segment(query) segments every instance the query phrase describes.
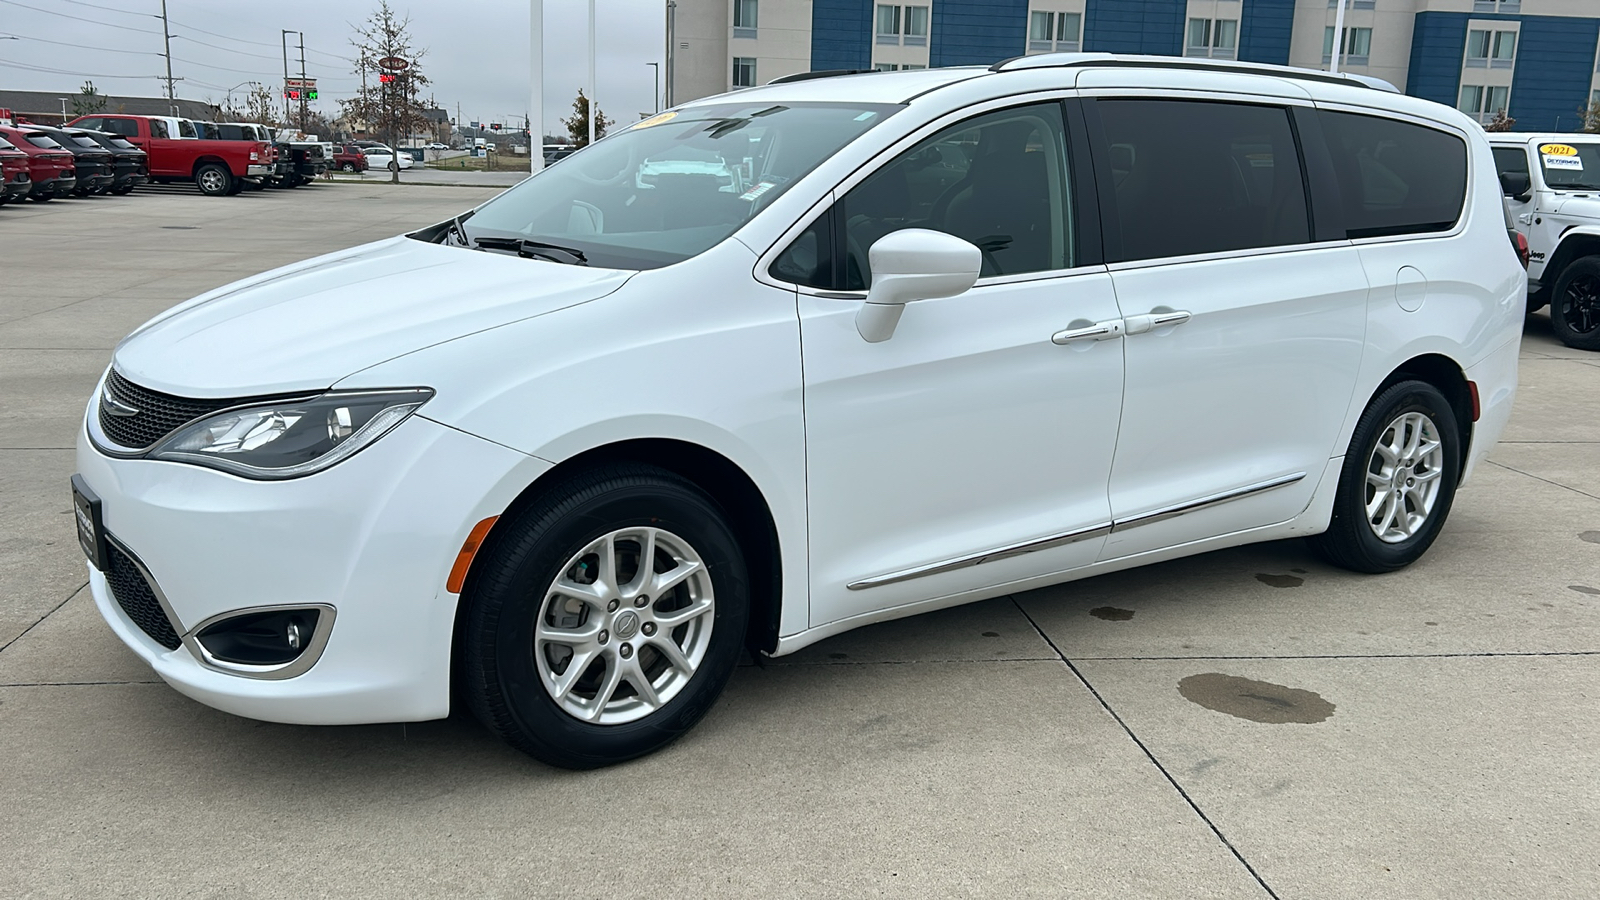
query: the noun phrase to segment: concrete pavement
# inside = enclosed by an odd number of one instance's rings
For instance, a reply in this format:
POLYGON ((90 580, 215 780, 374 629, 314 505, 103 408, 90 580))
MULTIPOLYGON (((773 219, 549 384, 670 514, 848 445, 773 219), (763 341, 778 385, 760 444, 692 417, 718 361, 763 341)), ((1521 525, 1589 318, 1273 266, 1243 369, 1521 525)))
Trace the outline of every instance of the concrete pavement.
POLYGON ((173 693, 111 635, 87 598, 66 485, 81 408, 118 339, 150 315, 205 289, 294 260, 436 222, 492 195, 494 189, 321 184, 215 199, 180 190, 0 209, 0 513, 0 897, 173 896, 801 897, 938 896, 1340 898, 1589 897, 1600 880, 1600 687, 1600 356, 1561 347, 1536 315, 1524 340, 1522 393, 1506 439, 1461 494, 1441 539, 1417 566, 1385 577, 1356 576, 1322 565, 1298 541, 1238 548, 863 629, 737 673, 726 695, 694 733, 656 756, 608 770, 578 774, 547 769, 500 745, 470 720, 326 729, 262 724, 213 711, 173 693))

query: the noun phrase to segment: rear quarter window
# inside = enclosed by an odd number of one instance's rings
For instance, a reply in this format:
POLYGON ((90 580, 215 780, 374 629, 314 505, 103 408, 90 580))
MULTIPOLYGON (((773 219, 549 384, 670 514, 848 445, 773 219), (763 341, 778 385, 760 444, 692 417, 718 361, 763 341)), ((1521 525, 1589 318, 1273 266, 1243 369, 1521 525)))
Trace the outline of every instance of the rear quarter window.
POLYGON ((1325 111, 1319 114, 1337 176, 1348 238, 1357 238, 1437 232, 1450 230, 1460 218, 1466 195, 1467 147, 1461 138, 1429 127, 1370 115, 1325 111))

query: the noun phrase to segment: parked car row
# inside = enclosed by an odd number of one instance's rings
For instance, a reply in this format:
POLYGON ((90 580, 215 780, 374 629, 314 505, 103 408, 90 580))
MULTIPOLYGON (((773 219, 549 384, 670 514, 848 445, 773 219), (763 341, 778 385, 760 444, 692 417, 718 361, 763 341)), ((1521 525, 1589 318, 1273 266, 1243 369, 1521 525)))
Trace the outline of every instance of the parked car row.
POLYGON ((397 167, 402 170, 409 169, 415 165, 415 161, 410 155, 403 153, 397 154, 393 148, 379 142, 363 140, 340 145, 335 148, 334 158, 337 169, 347 172, 362 172, 371 169, 394 171, 397 167))
POLYGON ((3 181, 0 203, 28 199, 41 202, 60 196, 86 197, 95 194, 126 194, 149 177, 147 153, 115 135, 84 128, 57 128, 35 125, 0 126, 0 177, 3 181))

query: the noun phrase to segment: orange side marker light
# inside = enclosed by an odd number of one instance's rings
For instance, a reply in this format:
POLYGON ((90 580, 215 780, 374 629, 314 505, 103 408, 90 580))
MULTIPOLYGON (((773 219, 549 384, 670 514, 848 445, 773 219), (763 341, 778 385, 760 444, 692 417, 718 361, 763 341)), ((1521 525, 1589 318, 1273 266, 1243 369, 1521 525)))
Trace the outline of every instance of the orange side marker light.
POLYGON ((498 519, 497 515, 482 520, 473 527, 458 554, 447 581, 447 591, 456 594, 460 593, 474 557, 489 532, 498 519))

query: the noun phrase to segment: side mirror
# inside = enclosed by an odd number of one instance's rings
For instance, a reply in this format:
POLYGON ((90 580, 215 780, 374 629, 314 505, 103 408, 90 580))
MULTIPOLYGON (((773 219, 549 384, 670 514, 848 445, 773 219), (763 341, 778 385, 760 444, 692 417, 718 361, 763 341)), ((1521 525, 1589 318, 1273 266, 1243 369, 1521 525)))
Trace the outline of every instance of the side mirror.
POLYGON ((1522 173, 1500 172, 1499 178, 1503 193, 1507 196, 1520 201, 1526 201, 1531 195, 1531 178, 1529 174, 1522 173))
POLYGON ((886 235, 873 243, 868 252, 872 280, 870 289, 856 320, 858 331, 866 341, 875 343, 889 339, 893 334, 906 304, 913 301, 956 296, 972 288, 978 278, 982 262, 981 250, 969 242, 945 233, 926 229, 903 229, 886 235))

